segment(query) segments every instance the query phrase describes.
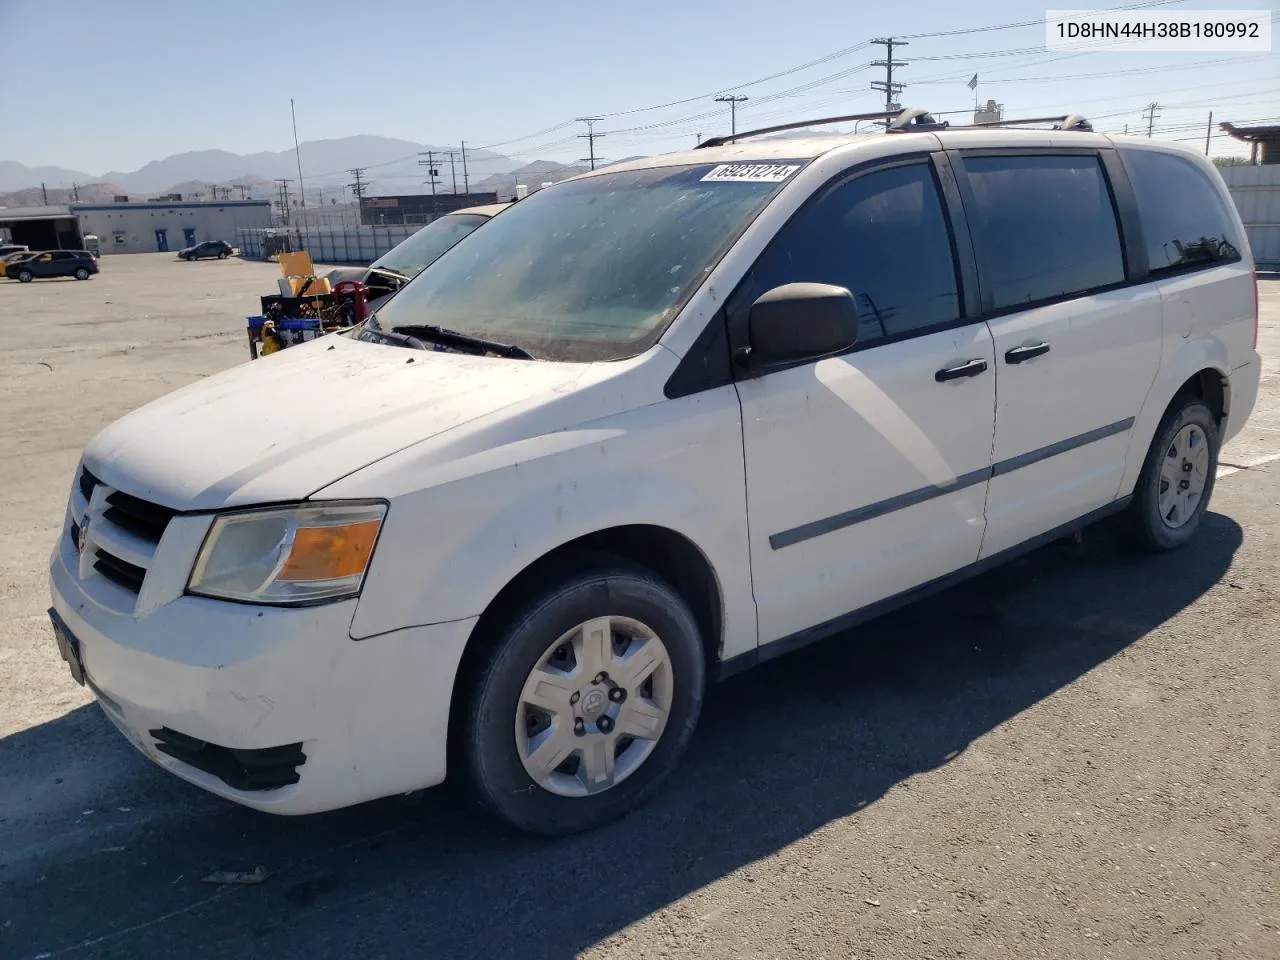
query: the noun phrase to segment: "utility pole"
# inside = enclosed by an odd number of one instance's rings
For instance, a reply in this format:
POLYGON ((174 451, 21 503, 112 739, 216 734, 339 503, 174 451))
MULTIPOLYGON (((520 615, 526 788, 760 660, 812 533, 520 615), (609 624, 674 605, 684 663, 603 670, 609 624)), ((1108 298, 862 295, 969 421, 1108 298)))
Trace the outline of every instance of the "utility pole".
POLYGON ((577 135, 582 139, 587 139, 589 146, 589 158, 580 158, 580 162, 589 162, 591 171, 595 169, 595 164, 597 159, 594 149, 594 141, 599 138, 605 135, 594 133, 594 123, 602 119, 597 117, 584 117, 576 119, 580 122, 584 122, 587 126, 587 133, 582 135, 577 135))
POLYGON ((299 191, 301 207, 305 209, 305 191, 300 156, 300 150, 297 132, 296 121, 296 113, 294 107, 294 101, 292 97, 290 100, 293 135, 295 142, 295 156, 298 174, 299 191))
POLYGON ((294 181, 289 178, 276 178, 275 181, 278 186, 278 203, 280 207, 283 222, 287 226, 290 222, 290 211, 289 184, 294 181))
POLYGON ((730 104, 731 118, 731 136, 736 136, 736 107, 738 103, 743 102, 749 99, 746 95, 717 96, 714 101, 730 104))
POLYGON ((1143 115, 1147 117, 1147 137, 1151 138, 1153 135, 1154 120, 1160 116, 1156 111, 1160 105, 1153 100, 1143 111, 1143 115))
POLYGON ((367 168, 352 168, 347 171, 353 176, 353 182, 348 185, 352 190, 357 209, 359 215, 366 184, 362 177, 367 168))
POLYGON ((700 132, 695 134, 696 142, 696 146, 700 146, 702 141, 702 137, 700 132))
POLYGON ((236 186, 240 193, 240 199, 245 200, 249 198, 249 186, 242 184, 236 185, 236 186))
POLYGON ((457 175, 455 161, 456 153, 451 150, 447 152, 450 161, 452 184, 452 191, 454 195, 457 195, 457 175))
MULTIPOLYGON (((893 73, 895 67, 901 68, 906 66, 907 62, 894 60, 894 48, 907 45, 907 41, 890 38, 873 39, 871 43, 886 47, 886 56, 884 60, 874 61, 871 65, 875 67, 884 67, 886 71, 885 81, 872 81, 871 86, 872 90, 883 91, 885 95, 885 112, 892 112, 895 108, 896 98, 905 88, 905 84, 894 82, 893 73)), ((886 128, 890 121, 885 120, 886 128)))
POLYGON ((1213 112, 1210 111, 1208 119, 1208 123, 1206 132, 1205 149, 1205 157, 1209 156, 1212 131, 1213 127, 1213 112))
POLYGON ((461 155, 464 183, 464 191, 468 194, 470 193, 469 186, 469 181, 467 168, 466 149, 465 141, 461 141, 461 155))
POLYGON ((72 187, 72 193, 74 202, 79 202, 80 198, 78 192, 78 184, 73 182, 72 187))
POLYGON ((1126 123, 1124 129, 1124 135, 1128 136, 1129 132, 1129 124, 1126 123))
POLYGON ((429 179, 425 182, 431 185, 431 192, 433 199, 433 213, 438 211, 436 198, 436 188, 438 181, 438 170, 435 164, 434 155, 434 151, 419 152, 419 157, 426 157, 426 160, 419 160, 418 165, 428 168, 427 169, 429 179))
POLYGON ((41 184, 42 195, 42 199, 43 205, 48 205, 48 201, 46 185, 43 181, 41 184))

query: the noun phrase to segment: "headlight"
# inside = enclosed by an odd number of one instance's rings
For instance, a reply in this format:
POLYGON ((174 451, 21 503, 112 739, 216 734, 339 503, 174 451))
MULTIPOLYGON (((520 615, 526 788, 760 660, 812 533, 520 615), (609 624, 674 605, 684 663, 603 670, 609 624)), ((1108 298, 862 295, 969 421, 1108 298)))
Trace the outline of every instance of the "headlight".
POLYGON ((337 503, 237 512, 215 518, 198 556, 187 588, 190 593, 222 599, 265 604, 304 604, 352 597, 359 593, 386 510, 384 503, 337 503))

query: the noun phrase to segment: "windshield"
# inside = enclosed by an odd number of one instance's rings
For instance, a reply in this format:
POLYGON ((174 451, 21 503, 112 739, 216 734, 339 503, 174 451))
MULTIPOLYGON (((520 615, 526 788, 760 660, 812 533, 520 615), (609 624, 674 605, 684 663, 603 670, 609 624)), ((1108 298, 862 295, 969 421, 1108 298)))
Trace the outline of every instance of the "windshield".
POLYGON ((444 216, 431 222, 413 234, 373 263, 374 268, 385 268, 407 277, 412 278, 489 218, 480 214, 456 214, 444 216))
POLYGON ((430 325, 521 347, 540 358, 576 361, 610 360, 635 355, 655 342, 718 259, 801 163, 797 161, 651 168, 597 175, 544 189, 515 204, 490 225, 452 248, 377 312, 371 326, 385 330, 403 326, 430 325))

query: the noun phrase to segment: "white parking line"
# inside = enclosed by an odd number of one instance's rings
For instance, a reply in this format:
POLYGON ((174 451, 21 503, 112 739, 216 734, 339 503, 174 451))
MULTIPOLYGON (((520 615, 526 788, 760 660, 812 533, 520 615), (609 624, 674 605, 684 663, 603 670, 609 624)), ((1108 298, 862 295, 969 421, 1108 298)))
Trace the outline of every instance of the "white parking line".
POLYGON ((1257 467, 1273 461, 1280 460, 1280 453, 1275 453, 1239 464, 1219 466, 1216 473, 1216 478, 1220 479, 1243 470, 1257 467))

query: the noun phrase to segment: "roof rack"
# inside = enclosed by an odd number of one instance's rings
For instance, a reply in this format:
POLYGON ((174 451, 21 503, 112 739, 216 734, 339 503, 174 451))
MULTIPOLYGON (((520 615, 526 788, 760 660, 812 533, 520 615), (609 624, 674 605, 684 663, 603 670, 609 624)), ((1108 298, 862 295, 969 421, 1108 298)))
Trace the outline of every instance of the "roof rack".
POLYGON ((697 145, 697 149, 722 146, 750 137, 789 130, 821 125, 869 120, 892 120, 910 111, 904 110, 882 111, 793 122, 755 129, 725 136, 708 138, 697 145))

